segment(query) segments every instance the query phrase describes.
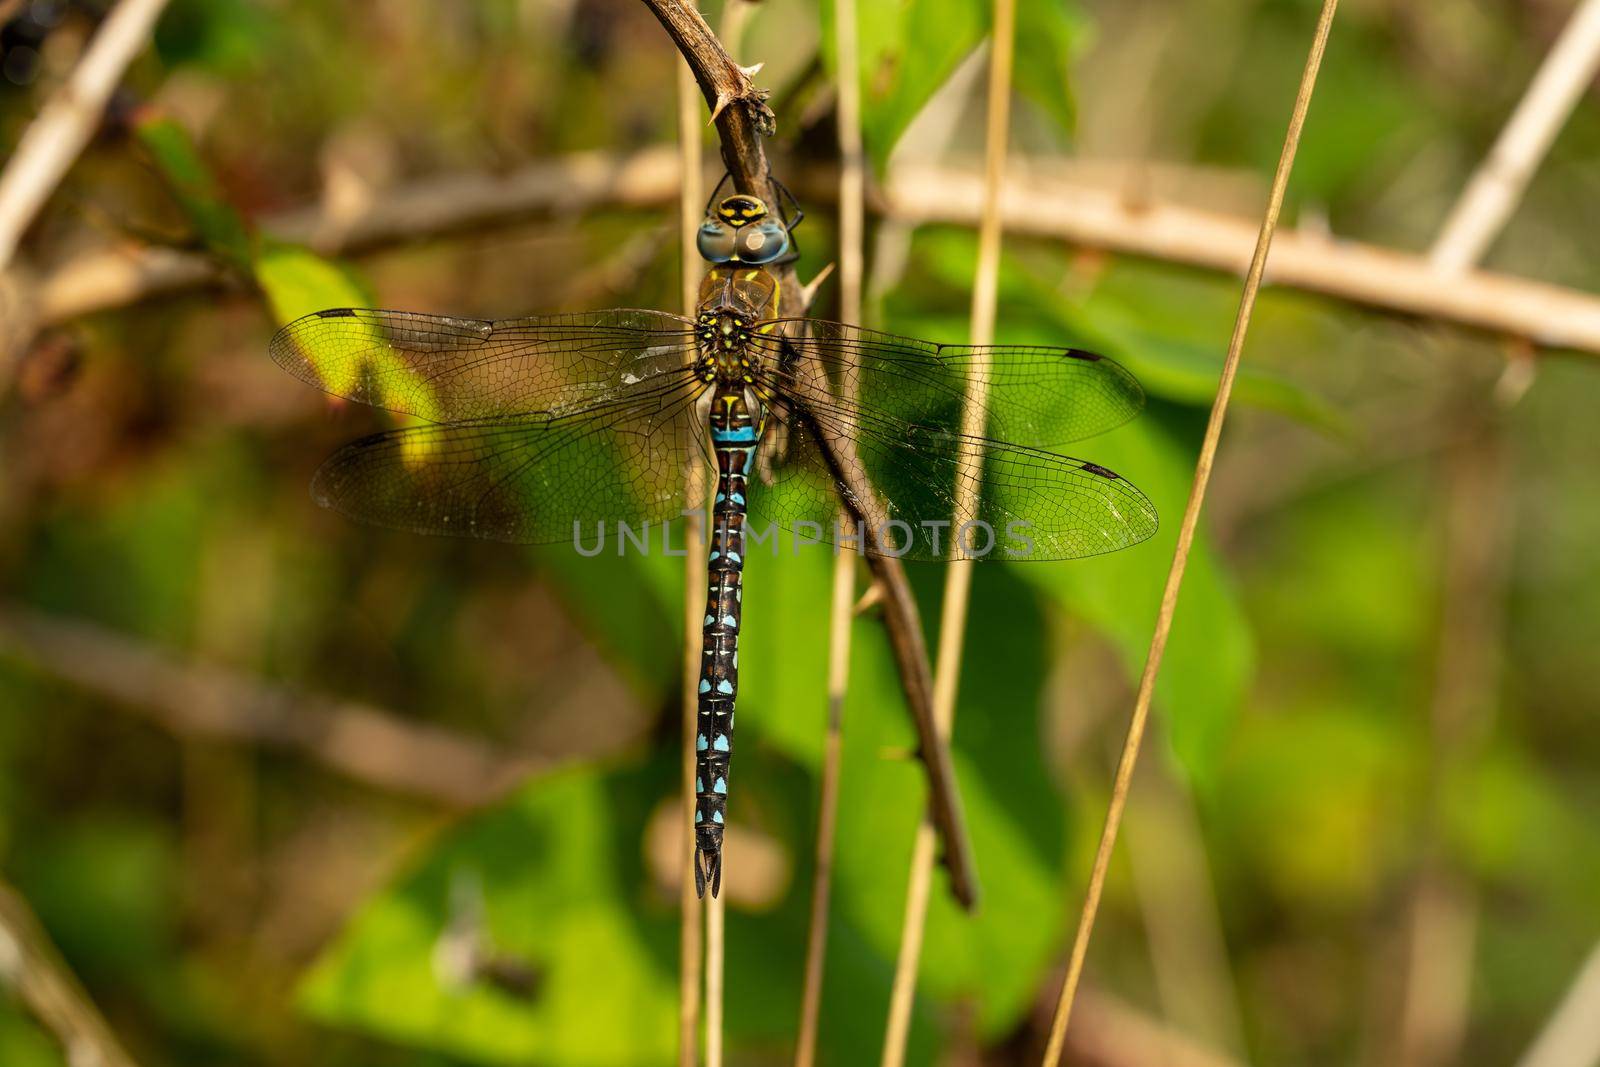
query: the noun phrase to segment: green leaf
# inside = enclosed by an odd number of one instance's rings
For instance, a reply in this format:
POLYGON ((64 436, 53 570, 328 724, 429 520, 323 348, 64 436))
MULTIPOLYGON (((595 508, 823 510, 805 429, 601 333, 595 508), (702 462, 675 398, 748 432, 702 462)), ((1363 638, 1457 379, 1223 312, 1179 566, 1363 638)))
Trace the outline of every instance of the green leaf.
MULTIPOLYGON (((902 0, 898 3, 877 3, 860 5, 859 39, 863 140, 872 163, 881 171, 896 143, 922 108, 983 39, 989 30, 987 4, 969 0, 902 0)), ((834 52, 834 4, 824 0, 822 51, 829 72, 837 78, 837 58, 834 52)))
POLYGON ((147 109, 136 118, 134 125, 138 138, 157 166, 177 201, 207 249, 235 270, 249 274, 254 253, 254 241, 249 227, 242 216, 226 199, 223 191, 186 132, 177 122, 155 109, 147 109))
POLYGON ((395 886, 368 903, 309 974, 301 988, 301 1004, 324 1022, 359 1028, 392 1039, 490 1063, 545 1063, 589 1067, 629 1067, 670 1062, 676 1046, 675 940, 670 910, 642 916, 627 905, 643 881, 637 842, 650 806, 672 777, 582 769, 534 781, 503 807, 469 821, 445 839, 395 886), (526 982, 513 984, 489 978, 494 973, 525 973, 526 982), (471 966, 472 957, 498 966, 471 966))
MULTIPOLYGON (((863 136, 871 161, 881 171, 897 142, 932 97, 992 31, 992 6, 980 0, 901 0, 897 3, 862 4, 858 17, 863 136)), ((1016 17, 1014 88, 1034 103, 1065 132, 1071 134, 1076 120, 1075 100, 1070 81, 1070 64, 1084 24, 1075 3, 1065 0, 1022 0, 1016 17)), ((833 2, 823 0, 821 52, 830 77, 838 79, 833 2)))
MULTIPOLYGON (((1075 446, 1075 451, 1114 470, 1142 489, 1155 505, 1163 525, 1154 538, 1125 551, 1062 565, 1015 563, 1016 572, 1055 597, 1064 609, 1087 620, 1119 649, 1128 679, 1136 679, 1143 665, 1194 469, 1194 438, 1190 432, 1174 429, 1158 411, 1112 433, 1075 446)), ((1203 529, 1196 534, 1155 694, 1177 761, 1198 785, 1212 781, 1253 672, 1253 640, 1241 606, 1223 575, 1203 529)))
POLYGON ((1068 0, 1020 0, 1017 10, 1014 80, 1016 90, 1033 102, 1068 135, 1074 132, 1076 123, 1076 104, 1071 82, 1071 62, 1083 33, 1084 21, 1077 4, 1068 0))

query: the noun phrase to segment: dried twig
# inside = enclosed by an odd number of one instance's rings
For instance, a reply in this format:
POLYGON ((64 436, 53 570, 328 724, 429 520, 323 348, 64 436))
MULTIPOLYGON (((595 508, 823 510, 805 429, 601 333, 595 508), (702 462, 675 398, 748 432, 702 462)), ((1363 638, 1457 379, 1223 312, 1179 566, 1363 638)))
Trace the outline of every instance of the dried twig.
MULTIPOLYGON (((826 736, 819 788, 820 798, 811 907, 802 994, 801 1016, 795 1056, 795 1067, 814 1067, 829 925, 839 786, 842 763, 842 724, 849 677, 856 563, 854 554, 842 552, 835 557, 831 602, 826 736)), ((836 114, 840 160, 839 197, 839 280, 841 321, 860 323, 863 269, 865 172, 860 110, 857 7, 854 0, 835 0, 835 49, 838 72, 836 114)), ((846 404, 854 404, 855 382, 848 378, 842 384, 846 404)))
MULTIPOLYGON (((828 427, 813 426, 821 456, 865 525, 868 543, 867 562, 885 590, 883 618, 908 704, 918 731, 919 755, 928 770, 931 809, 945 849, 944 860, 950 872, 952 893, 966 907, 975 905, 977 889, 961 807, 947 746, 942 743, 933 714, 931 677, 919 616, 900 560, 883 552, 879 534, 887 528, 877 497, 854 457, 853 443, 828 427)), ((736 190, 763 197, 769 205, 780 202, 772 183, 760 137, 771 117, 753 89, 747 73, 730 59, 697 12, 682 0, 644 0, 673 37, 693 69, 706 99, 714 109, 724 162, 736 190)), ((780 312, 786 316, 802 313, 800 290, 789 267, 777 272, 782 289, 780 312)))
MULTIPOLYGON (((975 360, 963 399, 952 529, 960 529, 977 512, 977 487, 981 478, 981 454, 974 443, 985 433, 987 358, 982 347, 993 342, 1003 226, 999 206, 1007 153, 1015 22, 1015 0, 995 0, 986 97, 985 167, 970 327, 975 360)), ((881 1062, 887 1067, 904 1064, 925 927, 935 843, 932 827, 926 818, 919 824, 913 846, 904 917, 881 1062)), ((936 726, 946 744, 952 734, 974 560, 958 558, 949 565, 942 604, 934 695, 936 726)))
MULTIPOLYGON (((696 807, 697 684, 703 664, 701 622, 707 585, 707 561, 703 513, 689 517, 686 531, 682 713, 682 856, 693 856, 695 847, 693 817, 696 807)), ((696 308, 698 254, 696 236, 701 217, 704 183, 698 103, 693 77, 686 64, 678 63, 677 106, 680 165, 680 244, 681 302, 684 314, 693 317, 696 308)), ((698 1059, 701 972, 704 940, 703 913, 692 864, 684 864, 680 885, 679 1067, 694 1067, 698 1059)), ((704 503, 706 474, 701 465, 691 464, 685 472, 688 501, 704 503)))
POLYGON ((1195 477, 1180 528, 1127 734, 1113 784, 1112 794, 1097 851, 1043 1062, 1046 1067, 1054 1067, 1060 1060, 1070 1015, 1087 952, 1088 945, 1149 712, 1154 689, 1217 448, 1253 307, 1261 282, 1296 151, 1338 0, 1324 1, 1294 105, 1258 238, 1198 459, 1195 477))
POLYGON ((1600 0, 1584 0, 1547 56, 1520 103, 1451 212, 1429 257, 1440 270, 1453 273, 1476 265, 1514 212, 1531 178, 1577 102, 1600 70, 1600 0))
POLYGON ((9 265, 25 231, 96 130, 107 101, 131 61, 143 47, 167 0, 122 0, 105 19, 69 79, 49 99, 23 135, 0 177, 0 271, 9 265))
POLYGON ((28 905, 15 889, 0 881, 0 985, 16 995, 57 1038, 65 1054, 64 1059, 74 1067, 135 1067, 134 1062, 120 1045, 112 1031, 58 953, 28 905))
POLYGON ((148 716, 159 726, 179 736, 195 735, 296 750, 359 781, 455 806, 471 807, 489 802, 542 764, 534 759, 502 757, 491 744, 443 729, 412 723, 372 706, 288 691, 218 666, 187 662, 143 643, 90 624, 45 616, 10 605, 0 607, 0 652, 148 716))
MULTIPOLYGON (((654 148, 631 154, 578 153, 530 165, 505 175, 457 174, 424 179, 388 190, 329 241, 321 208, 299 209, 262 218, 260 229, 277 239, 305 243, 321 235, 320 252, 347 254, 498 225, 560 209, 659 207, 674 202, 679 190, 676 149, 654 148)), ((1270 284, 1320 294, 1368 307, 1600 355, 1600 296, 1485 270, 1466 272, 1445 286, 1425 257, 1311 232, 1285 230, 1274 241, 1270 284)), ((1007 231, 1238 274, 1248 269, 1256 230, 1251 220, 1157 200, 1135 201, 1069 176, 1049 176, 1049 166, 1037 160, 1019 169, 1032 177, 1007 179, 1000 206, 1007 231)), ((222 273, 204 256, 161 248, 122 248, 80 254, 41 280, 33 298, 43 325, 223 282, 222 273)), ((901 167, 896 170, 875 209, 898 221, 975 225, 980 215, 981 177, 948 168, 901 167)), ((831 180, 804 185, 809 198, 823 202, 836 196, 831 180)))
MULTIPOLYGON (((1600 298, 1579 291, 1488 271, 1467 271, 1445 285, 1425 257, 1317 233, 1290 230, 1276 236, 1267 281, 1274 286, 1299 289, 1398 314, 1415 316, 1531 340, 1536 344, 1600 354, 1600 298)), ((1154 200, 1133 201, 1104 188, 1050 179, 1030 166, 1031 178, 1008 181, 1001 208, 1008 233, 1061 239, 1072 243, 1244 275, 1252 261, 1257 225, 1240 217, 1154 200)), ((978 216, 982 184, 976 176, 942 169, 900 168, 884 192, 884 209, 897 219, 970 225, 978 216)))

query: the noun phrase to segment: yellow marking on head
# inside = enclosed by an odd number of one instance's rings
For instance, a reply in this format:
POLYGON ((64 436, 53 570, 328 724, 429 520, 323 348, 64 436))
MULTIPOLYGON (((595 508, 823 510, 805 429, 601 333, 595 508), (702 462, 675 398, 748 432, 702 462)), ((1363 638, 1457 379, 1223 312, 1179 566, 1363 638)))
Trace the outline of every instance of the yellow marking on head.
POLYGON ((758 198, 744 194, 735 194, 723 199, 716 209, 716 214, 723 219, 732 223, 737 227, 744 225, 767 214, 767 210, 763 202, 758 198))

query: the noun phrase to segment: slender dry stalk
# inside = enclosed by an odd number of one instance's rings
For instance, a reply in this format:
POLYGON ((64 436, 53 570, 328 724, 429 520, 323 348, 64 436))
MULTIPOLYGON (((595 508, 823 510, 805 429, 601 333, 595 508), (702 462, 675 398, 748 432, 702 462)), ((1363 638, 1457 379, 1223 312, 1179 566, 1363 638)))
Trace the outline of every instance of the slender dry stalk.
POLYGON ((840 773, 842 762, 842 718, 848 683, 851 629, 854 613, 855 556, 843 551, 835 559, 831 604, 827 726, 821 778, 817 838, 800 1022, 795 1058, 796 1067, 811 1067, 815 1062, 829 923, 840 773))
POLYGON ((1105 880, 1149 712, 1158 673, 1209 480, 1251 316, 1282 205, 1298 144, 1338 1, 1324 0, 1294 105, 1240 303, 1216 395, 1202 443, 1192 488, 1184 513, 1113 787, 1064 981, 1043 1060, 1044 1067, 1054 1067, 1060 1060, 1069 1022, 1105 880))
MULTIPOLYGON (((995 0, 987 93, 984 188, 971 313, 971 343, 979 347, 993 343, 1003 225, 999 204, 1007 154, 1015 20, 1015 0, 995 0)), ((917 828, 912 854, 900 947, 895 971, 882 1062, 885 1067, 897 1067, 904 1063, 924 932, 936 843, 932 823, 925 817, 917 828)), ((934 712, 941 739, 947 742, 952 735, 974 561, 960 558, 950 563, 944 591, 934 685, 934 712)), ((987 366, 979 348, 963 400, 961 428, 964 439, 957 456, 957 481, 952 531, 975 516, 982 459, 973 443, 984 435, 987 398, 985 385, 987 366)))
POLYGON ((1477 264, 1516 209, 1531 178, 1574 107, 1600 70, 1600 0, 1585 0, 1570 19, 1490 151, 1456 203, 1429 255, 1438 268, 1453 274, 1477 264))
POLYGON ((14 889, 0 881, 0 987, 15 995, 57 1037, 67 1062, 75 1067, 136 1067, 50 941, 28 904, 14 889))
POLYGON ((705 1047, 705 1067, 723 1067, 723 1033, 725 973, 725 896, 709 894, 704 899, 706 920, 705 1005, 706 1032, 705 1047))
MULTIPOLYGON (((685 861, 680 883, 679 1067, 694 1067, 698 1060, 701 975, 703 945, 702 912, 690 858, 694 853, 697 682, 703 664, 700 624, 707 581, 707 559, 703 525, 698 515, 688 518, 686 532, 682 714, 682 856, 685 861)), ((698 94, 692 74, 685 63, 679 63, 677 81, 677 116, 680 157, 680 244, 681 302, 685 316, 695 315, 699 258, 695 240, 703 204, 703 172, 698 94)), ((686 471, 688 501, 699 502, 705 498, 705 471, 696 463, 686 471)))
MULTIPOLYGON (((842 551, 835 556, 831 604, 827 726, 821 775, 817 839, 800 1023, 795 1056, 796 1067, 812 1067, 815 1061, 828 935, 839 785, 842 763, 842 723, 849 676, 851 630, 854 616, 855 554, 842 551)), ((856 0, 835 0, 835 34, 838 146, 841 162, 839 182, 839 263, 840 319, 847 323, 860 323, 863 271, 865 174, 860 114, 858 32, 856 0)), ((853 403, 854 381, 843 382, 846 403, 853 403)))
POLYGON ((103 22, 69 79, 53 94, 24 133, 0 176, 0 271, 10 264, 23 234, 94 133, 108 99, 131 61, 142 50, 167 0, 122 0, 103 22))

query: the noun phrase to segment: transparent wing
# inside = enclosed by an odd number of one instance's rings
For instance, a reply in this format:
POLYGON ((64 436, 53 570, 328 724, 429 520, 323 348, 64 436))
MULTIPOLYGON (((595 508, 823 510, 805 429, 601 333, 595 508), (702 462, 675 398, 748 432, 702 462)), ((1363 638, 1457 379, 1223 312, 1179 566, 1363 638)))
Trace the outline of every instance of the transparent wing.
POLYGON ((878 528, 889 551, 906 559, 936 561, 963 558, 1019 560, 1063 560, 1117 551, 1154 535, 1159 524, 1153 504, 1134 485, 1108 469, 1081 459, 986 438, 964 436, 944 426, 909 422, 870 410, 849 412, 768 391, 779 425, 773 447, 754 473, 750 490, 751 532, 759 548, 761 533, 774 528, 833 543, 847 543, 858 535, 849 524, 838 526, 842 486, 870 486, 876 500, 858 509, 878 528), (966 525, 953 521, 963 492, 970 494, 975 504, 966 525), (839 443, 832 452, 842 467, 833 470, 824 459, 818 438, 839 443), (965 452, 976 460, 977 472, 963 471, 960 459, 965 452))
POLYGON ((393 311, 343 308, 314 312, 283 327, 269 343, 272 358, 299 380, 348 399, 441 423, 537 413, 560 415, 609 402, 682 370, 693 358, 692 322, 657 311, 627 309, 492 321, 393 311))
POLYGON ((788 374, 798 358, 811 361, 831 382, 835 406, 857 408, 915 424, 959 426, 959 413, 969 381, 983 387, 986 436, 1032 446, 1052 446, 1094 436, 1127 422, 1143 408, 1144 394, 1133 374, 1111 359, 1073 348, 995 345, 989 346, 942 345, 823 320, 780 320, 751 338, 772 373, 788 374), (849 395, 857 398, 850 406, 836 398, 849 395))
POLYGON ((662 524, 678 517, 684 507, 686 466, 703 460, 704 435, 695 418, 695 401, 705 385, 692 381, 671 381, 572 415, 494 418, 413 427, 369 436, 341 448, 318 471, 311 488, 318 503, 363 522, 412 532, 534 544, 570 542, 577 536, 583 545, 593 545, 600 523, 610 544, 617 536, 617 522, 662 524))

